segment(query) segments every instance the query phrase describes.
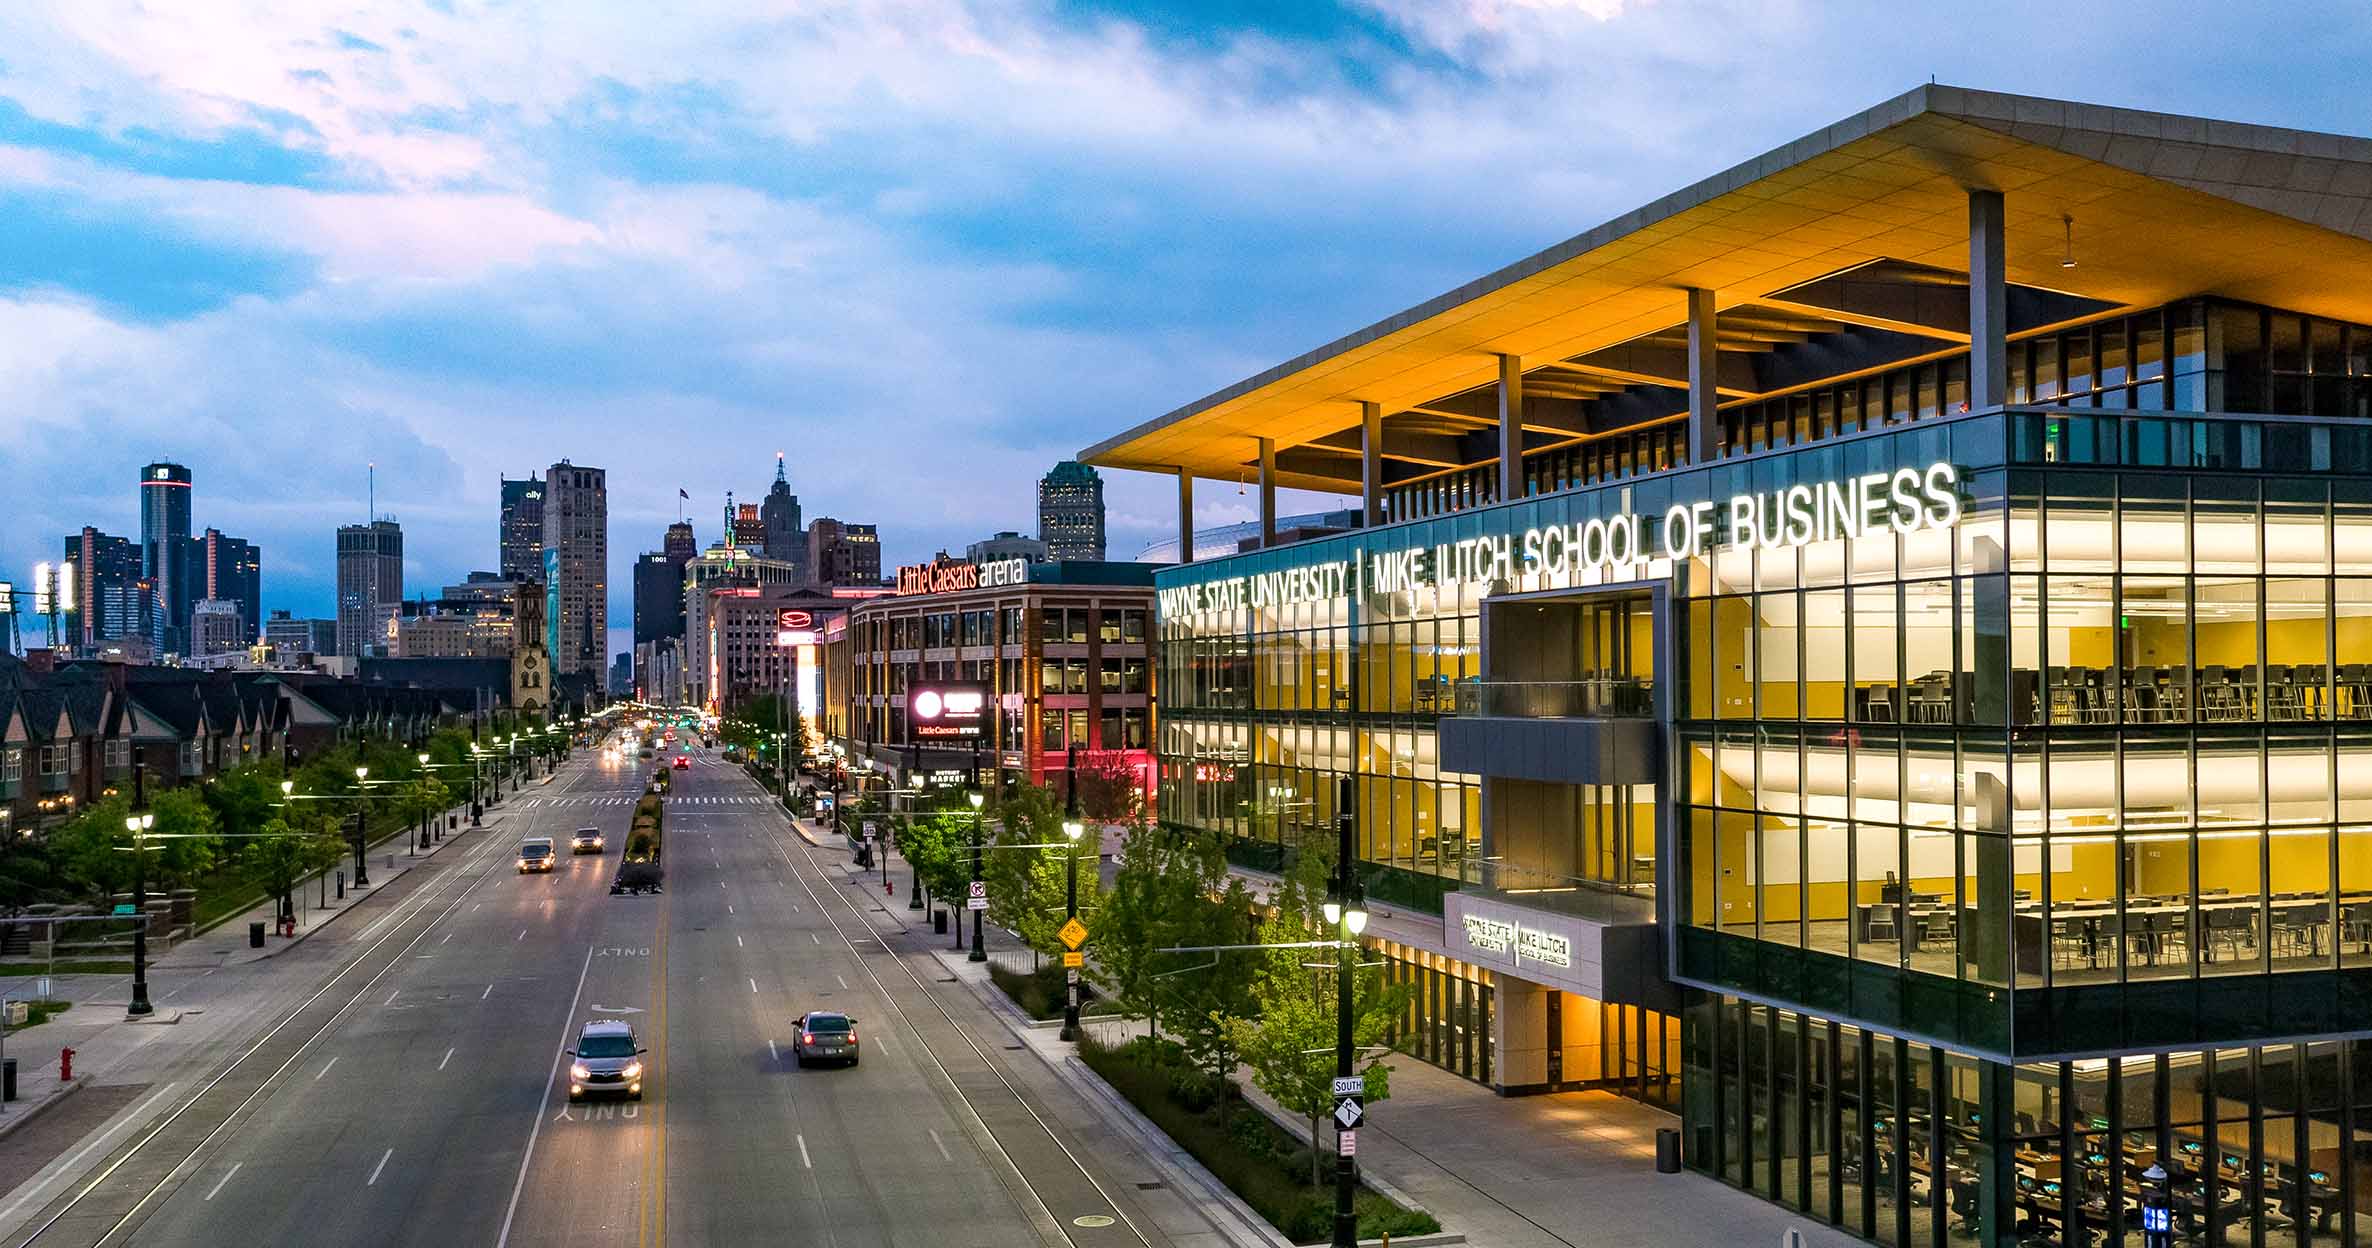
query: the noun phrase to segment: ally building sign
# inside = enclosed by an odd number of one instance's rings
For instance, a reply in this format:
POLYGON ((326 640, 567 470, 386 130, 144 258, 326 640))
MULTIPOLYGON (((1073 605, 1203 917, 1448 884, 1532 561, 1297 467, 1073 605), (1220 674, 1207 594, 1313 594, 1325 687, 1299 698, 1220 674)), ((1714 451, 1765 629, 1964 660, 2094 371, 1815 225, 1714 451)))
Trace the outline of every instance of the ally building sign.
POLYGON ((1680 561, 1739 546, 1776 550, 1843 538, 1951 527, 1962 517, 1961 478, 1955 465, 1940 461, 1920 468, 1901 469, 1676 505, 1657 517, 1633 512, 1425 546, 1365 551, 1361 557, 1163 588, 1157 595, 1163 615, 1259 609, 1346 598, 1360 588, 1379 593, 1408 593, 1539 575, 1558 580, 1583 579, 1656 559, 1680 561))

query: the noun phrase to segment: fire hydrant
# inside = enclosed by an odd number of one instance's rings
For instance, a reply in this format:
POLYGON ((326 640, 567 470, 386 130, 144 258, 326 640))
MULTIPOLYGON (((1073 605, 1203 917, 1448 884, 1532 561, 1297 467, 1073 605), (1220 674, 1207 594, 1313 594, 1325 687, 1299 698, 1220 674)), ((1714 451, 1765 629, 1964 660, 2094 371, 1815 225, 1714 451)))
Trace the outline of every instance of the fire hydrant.
POLYGON ((884 888, 885 896, 894 896, 894 890, 892 885, 888 880, 884 880, 884 888))
POLYGON ((70 1047, 63 1047, 61 1051, 60 1082, 70 1082, 73 1078, 72 1059, 76 1051, 70 1047))

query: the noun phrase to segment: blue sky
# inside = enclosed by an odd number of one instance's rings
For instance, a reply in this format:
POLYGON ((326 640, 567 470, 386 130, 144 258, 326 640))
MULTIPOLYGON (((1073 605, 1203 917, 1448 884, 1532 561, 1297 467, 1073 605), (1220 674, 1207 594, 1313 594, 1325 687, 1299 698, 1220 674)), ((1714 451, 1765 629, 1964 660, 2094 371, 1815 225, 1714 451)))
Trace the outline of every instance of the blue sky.
MULTIPOLYGON (((2274 20, 2236 6, 1795 4, 1772 0, 1342 0, 1333 3, 872 0, 779 6, 478 3, 166 6, 63 0, 0 9, 0 570, 20 575, 82 524, 133 533, 137 466, 164 457, 193 467, 197 520, 264 546, 267 605, 328 614, 333 526, 364 515, 364 464, 377 463, 381 508, 407 525, 410 585, 429 589, 494 562, 496 483, 565 457, 611 469, 615 565, 655 543, 684 487, 704 541, 729 489, 754 498, 782 449, 809 514, 879 523, 893 562, 1032 522, 1033 477, 1077 449, 1926 80, 2370 134, 2360 83, 2372 16, 2343 5, 2286 6, 2274 20)), ((1166 483, 1122 473, 1110 482, 1113 550, 1125 558, 1174 524, 1166 483)), ((1205 487, 1203 523, 1247 518, 1249 498, 1205 487)))

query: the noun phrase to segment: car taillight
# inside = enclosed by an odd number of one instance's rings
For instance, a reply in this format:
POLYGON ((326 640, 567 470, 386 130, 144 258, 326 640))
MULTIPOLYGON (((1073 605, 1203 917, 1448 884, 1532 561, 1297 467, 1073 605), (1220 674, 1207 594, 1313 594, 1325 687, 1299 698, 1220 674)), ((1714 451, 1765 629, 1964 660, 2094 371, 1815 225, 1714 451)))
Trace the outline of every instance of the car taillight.
POLYGON ((846 1036, 847 1042, 852 1044, 857 1042, 857 1035, 852 1029, 846 1036))

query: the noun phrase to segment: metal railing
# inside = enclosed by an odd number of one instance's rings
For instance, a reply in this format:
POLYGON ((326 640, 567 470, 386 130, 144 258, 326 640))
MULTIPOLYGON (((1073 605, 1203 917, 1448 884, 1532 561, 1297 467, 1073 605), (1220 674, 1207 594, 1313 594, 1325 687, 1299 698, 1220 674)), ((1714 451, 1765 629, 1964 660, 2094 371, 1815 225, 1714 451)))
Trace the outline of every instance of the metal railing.
POLYGON ((1456 686, 1455 713, 1461 717, 1557 718, 1652 717, 1654 713, 1653 682, 1639 677, 1600 677, 1568 681, 1465 682, 1456 686))

